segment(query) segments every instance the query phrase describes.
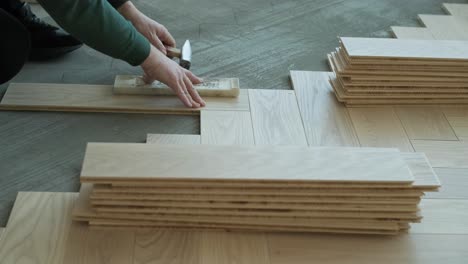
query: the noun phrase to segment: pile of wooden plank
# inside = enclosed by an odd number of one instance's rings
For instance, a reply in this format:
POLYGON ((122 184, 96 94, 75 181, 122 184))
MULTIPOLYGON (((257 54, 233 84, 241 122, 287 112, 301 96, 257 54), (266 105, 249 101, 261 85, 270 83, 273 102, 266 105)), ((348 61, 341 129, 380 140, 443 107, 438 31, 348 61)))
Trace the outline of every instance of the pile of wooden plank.
POLYGON ((81 175, 82 188, 73 213, 74 220, 87 222, 94 228, 151 228, 158 227, 212 229, 235 229, 239 230, 374 234, 395 234, 409 229, 409 223, 420 222, 421 216, 418 207, 421 197, 425 191, 436 191, 440 184, 423 153, 402 153, 395 149, 328 147, 267 146, 171 145, 139 144, 88 143, 81 175))
POLYGON ((376 38, 344 38, 340 39, 340 46, 335 51, 328 55, 328 59, 335 76, 330 80, 338 100, 348 105, 385 104, 464 104, 468 103, 468 41, 432 40, 390 39, 376 38))

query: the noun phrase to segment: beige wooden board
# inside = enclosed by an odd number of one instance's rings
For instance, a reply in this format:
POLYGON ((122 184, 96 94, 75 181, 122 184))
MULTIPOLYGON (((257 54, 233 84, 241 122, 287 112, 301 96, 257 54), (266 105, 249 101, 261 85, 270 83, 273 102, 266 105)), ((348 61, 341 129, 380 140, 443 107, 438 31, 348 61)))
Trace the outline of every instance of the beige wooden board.
POLYGON ((383 108, 352 108, 348 109, 362 147, 395 147, 403 151, 412 152, 413 150, 408 138, 400 121, 395 113, 393 108, 387 107, 383 108))
POLYGON ((375 86, 346 86, 346 91, 351 94, 354 93, 368 93, 372 94, 381 93, 394 93, 398 94, 417 93, 422 93, 437 94, 441 93, 446 94, 451 94, 468 93, 468 89, 464 88, 436 88, 438 87, 431 88, 427 88, 401 87, 395 86, 397 87, 375 86))
POLYGON ((342 211, 388 211, 409 212, 413 212, 417 210, 417 206, 409 205, 371 204, 316 204, 294 203, 257 203, 253 202, 247 203, 212 202, 204 202, 152 201, 115 201, 110 200, 106 201, 91 201, 92 206, 108 206, 139 207, 155 208, 156 207, 172 207, 195 208, 221 208, 228 209, 226 208, 245 209, 276 209, 281 210, 288 209, 293 210, 342 211))
POLYGON ((377 87, 383 88, 388 87, 388 89, 397 88, 402 88, 402 87, 414 89, 414 90, 419 89, 429 88, 434 89, 436 88, 441 89, 466 89, 468 86, 466 83, 460 82, 448 82, 444 81, 430 82, 424 82, 419 80, 416 82, 400 81, 378 80, 374 80, 352 81, 347 79, 349 78, 342 78, 342 84, 348 88, 353 88, 350 86, 355 86, 367 88, 368 87, 372 88, 377 87))
MULTIPOLYGON (((174 96, 176 94, 168 86, 163 83, 156 81, 151 84, 146 84, 141 76, 133 75, 117 75, 114 82, 113 93, 116 94, 150 95, 170 95, 174 96)), ((239 96, 240 91, 238 78, 213 78, 211 79, 207 79, 201 84, 194 85, 195 88, 202 97, 235 97, 239 96)))
POLYGON ((295 92, 288 90, 271 90, 249 89, 249 96, 254 135, 256 145, 307 145, 307 141, 296 98, 295 92))
POLYGON ((468 107, 464 106, 456 106, 452 107, 442 107, 442 110, 458 138, 463 141, 468 141, 468 107))
POLYGON ((443 3, 443 4, 442 8, 449 14, 455 16, 468 16, 468 4, 449 3, 443 3))
POLYGON ((165 145, 141 144, 88 143, 81 174, 81 181, 106 180, 124 180, 167 179, 239 181, 259 180, 266 181, 338 182, 403 183, 412 183, 413 178, 406 164, 397 152, 355 152, 338 149, 297 147, 293 146, 224 146, 202 145, 165 145), (341 161, 339 166, 330 164, 337 160, 341 161), (272 162, 265 167, 265 161, 272 162))
POLYGON ((172 134, 148 134, 147 136, 146 143, 153 144, 200 144, 201 140, 200 135, 192 135, 172 134))
POLYGON ((440 178, 443 184, 442 185, 439 192, 435 193, 427 193, 425 197, 435 199, 433 198, 448 199, 468 199, 468 169, 439 168, 436 168, 435 171, 440 178))
POLYGON ((391 29, 395 37, 399 39, 434 39, 433 35, 431 33, 427 28, 417 27, 410 27, 392 26, 391 29))
POLYGON ((270 252, 270 264, 277 264, 289 263, 300 264, 309 264, 314 261, 326 264, 331 264, 338 263, 345 264, 368 263, 395 264, 393 263, 408 264, 439 264, 441 260, 448 263, 459 264, 465 263, 468 256, 468 252, 465 247, 468 240, 468 235, 435 235, 403 234, 394 237, 382 236, 359 236, 317 235, 311 236, 300 234, 269 234, 267 235, 270 252))
POLYGON ((467 31, 468 23, 468 17, 464 17, 441 15, 417 15, 422 22, 430 31, 434 38, 440 40, 468 40, 468 29, 467 31))
POLYGON ((359 107, 380 106, 384 105, 386 106, 393 105, 432 105, 436 104, 443 105, 464 105, 468 104, 468 99, 409 99, 376 99, 370 98, 372 99, 354 99, 346 100, 345 105, 348 107, 359 107))
MULTIPOLYGON (((104 112, 148 113, 179 114, 199 114, 200 109, 186 108, 177 97, 167 96, 112 95, 112 86, 104 85, 53 84, 27 83, 17 83, 15 84, 10 84, 5 95, 0 103, 0 109, 7 110, 26 110, 49 111, 104 112)), ((202 110, 222 110, 249 111, 249 102, 247 90, 242 90, 238 98, 228 98, 206 97, 206 105, 202 110)))
POLYGON ((468 168, 468 142, 452 141, 445 141, 423 140, 411 140, 412 144, 416 151, 421 152, 425 152, 430 162, 433 167, 461 168, 468 168))
POLYGON ((135 238, 135 234, 131 231, 101 230, 94 230, 92 231, 88 231, 88 234, 84 250, 84 263, 106 263, 112 263, 121 264, 132 263, 135 238))
POLYGON ((229 232, 266 232, 270 233, 281 232, 317 233, 334 234, 350 234, 373 235, 395 235, 399 233, 399 231, 391 230, 375 230, 353 229, 347 229, 337 228, 333 229, 301 227, 268 227, 241 225, 230 225, 200 224, 181 225, 177 226, 160 223, 143 223, 121 222, 113 221, 115 222, 94 221, 89 223, 91 229, 106 230, 108 229, 113 230, 117 229, 128 230, 145 230, 158 228, 159 229, 191 230, 204 231, 216 231, 221 230, 229 232))
POLYGON ((324 196, 287 196, 283 195, 279 196, 243 195, 216 195, 194 194, 130 194, 92 194, 91 199, 95 201, 102 200, 113 200, 117 201, 121 200, 150 201, 202 201, 206 202, 213 201, 238 202, 267 202, 290 203, 298 202, 299 203, 352 203, 375 204, 385 204, 389 203, 396 204, 415 204, 419 202, 418 198, 395 197, 391 198, 381 197, 360 197, 346 196, 342 197, 324 196))
POLYGON ((252 126, 252 121, 250 112, 244 111, 201 111, 200 122, 201 144, 216 144, 239 145, 254 145, 254 138, 252 126))
POLYGON ((64 255, 66 241, 71 220, 71 213, 77 193, 26 193, 20 192, 18 195, 9 219, 7 228, 4 232, 0 241, 0 263, 41 263, 45 264, 62 263, 62 259, 64 255))
POLYGON ((332 73, 326 72, 291 71, 291 79, 296 95, 309 146, 360 146, 347 109, 335 99, 332 89, 328 81, 329 77, 332 73))
POLYGON ((1 227, 3 228, 0 228, 0 241, 5 228, 1 227))
POLYGON ((464 199, 423 199, 421 202, 421 209, 423 217, 421 224, 412 225, 411 233, 438 234, 468 234, 468 221, 466 220, 468 217, 468 200, 464 199))
POLYGON ((454 40, 416 40, 400 39, 378 38, 348 38, 342 37, 340 39, 346 50, 347 54, 351 57, 372 59, 373 58, 382 58, 386 57, 391 58, 429 60, 427 59, 462 61, 468 59, 468 51, 467 42, 454 40))
POLYGON ((401 155, 408 165, 412 174, 415 179, 413 186, 414 189, 420 189, 429 188, 424 191, 430 191, 429 187, 430 188, 437 188, 441 186, 440 180, 434 171, 429 162, 425 154, 421 153, 403 152, 401 155))
MULTIPOLYGON (((178 188, 144 187, 123 187, 99 185, 94 185, 93 192, 95 194, 190 194, 199 193, 217 195, 278 195, 301 196, 328 196, 341 197, 345 196, 362 197, 418 197, 422 195, 422 192, 411 188, 400 189, 376 188, 367 188, 363 189, 355 188, 309 188, 297 189, 281 188, 259 189, 237 188, 212 188, 208 187, 196 188, 178 188)), ((416 174, 412 171, 415 177, 415 181, 420 185, 418 177, 423 174, 420 173, 416 174)), ((426 176, 425 174, 424 178, 430 178, 431 176, 426 176)))
POLYGON ((407 134, 410 139, 419 139, 442 140, 458 140, 452 128, 441 110, 439 106, 427 106, 425 107, 395 107, 395 110, 404 127, 407 134))

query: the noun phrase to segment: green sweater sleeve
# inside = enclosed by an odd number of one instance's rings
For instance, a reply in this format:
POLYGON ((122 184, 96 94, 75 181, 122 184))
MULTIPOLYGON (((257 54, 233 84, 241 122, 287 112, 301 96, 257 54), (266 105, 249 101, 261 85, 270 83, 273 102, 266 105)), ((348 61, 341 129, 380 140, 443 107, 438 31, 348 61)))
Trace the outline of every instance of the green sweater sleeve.
POLYGON ((105 54, 125 61, 132 65, 139 65, 148 57, 150 50, 150 42, 134 28, 133 25, 122 16, 105 0, 37 0, 41 5, 59 25, 69 33, 91 47, 105 54))

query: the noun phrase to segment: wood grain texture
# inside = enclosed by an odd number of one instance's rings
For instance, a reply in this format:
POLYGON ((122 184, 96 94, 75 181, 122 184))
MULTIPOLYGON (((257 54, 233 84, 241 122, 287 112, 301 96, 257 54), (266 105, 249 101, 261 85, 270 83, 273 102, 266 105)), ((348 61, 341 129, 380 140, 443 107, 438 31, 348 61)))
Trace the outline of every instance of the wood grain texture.
POLYGON ((249 95, 251 112, 255 141, 256 145, 307 145, 307 141, 302 122, 294 91, 282 90, 271 90, 249 89, 249 95))
POLYGON ((289 263, 302 264, 307 264, 314 260, 327 264, 341 263, 345 264, 368 263, 373 263, 377 262, 385 264, 401 263, 404 264, 437 264, 442 259, 451 263, 463 264, 468 256, 465 245, 468 241, 468 235, 435 235, 405 234, 393 237, 377 236, 349 236, 317 235, 311 236, 296 234, 267 234, 270 251, 270 263, 275 264, 289 263))
POLYGON ((452 141, 445 141, 423 140, 411 140, 412 144, 416 151, 421 152, 425 152, 430 162, 433 167, 460 168, 468 168, 468 142, 452 141))
POLYGON ((201 143, 203 144, 249 145, 254 145, 254 137, 250 112, 244 111, 201 111, 200 124, 201 143))
POLYGON ((468 107, 464 106, 453 106, 455 107, 443 106, 442 110, 458 138, 463 141, 468 141, 468 107))
POLYGON ((200 145, 163 145, 141 144, 88 143, 81 173, 81 181, 108 180, 158 180, 191 180, 246 181, 258 180, 265 181, 334 182, 401 183, 405 184, 414 181, 406 164, 397 152, 362 152, 344 151, 332 148, 314 148, 290 146, 228 146, 200 145), (330 166, 326 165, 340 160, 340 165, 330 166), (266 161, 272 162, 265 166, 266 161), (288 175, 283 175, 286 170, 288 175))
POLYGON ((438 40, 468 40, 468 31, 466 28, 468 25, 468 17, 462 17, 442 15, 417 15, 422 22, 430 31, 434 38, 438 40))
POLYGON ((431 192, 426 194, 426 198, 437 199, 468 199, 468 192, 465 190, 468 190, 468 169, 463 169, 441 168, 436 168, 435 171, 439 177, 442 183, 442 185, 439 192, 431 192))
POLYGON ((42 263, 46 264, 61 263, 64 255, 66 241, 68 237, 68 231, 71 221, 71 213, 77 193, 20 193, 18 195, 8 223, 8 227, 5 231, 0 242, 0 263, 42 263))
POLYGON ((393 108, 389 107, 381 107, 379 108, 350 108, 348 109, 359 139, 361 146, 366 147, 395 147, 403 151, 410 152, 414 151, 404 129, 393 108))
POLYGON ((430 31, 426 28, 418 27, 408 27, 392 26, 391 29, 395 37, 399 39, 434 39, 434 38, 430 31))
POLYGON ((204 252, 200 250, 200 245, 202 242, 201 235, 203 234, 199 231, 167 229, 153 229, 151 230, 140 230, 136 232, 136 237, 134 247, 134 264, 163 264, 167 263, 182 264, 196 264, 201 263, 200 258, 205 254, 213 254, 213 252, 204 252))
POLYGON ((336 101, 333 91, 328 81, 331 73, 325 72, 291 71, 290 76, 295 91, 309 146, 359 146, 359 142, 356 135, 351 119, 347 110, 343 105, 336 101))
MULTIPOLYGON (((0 103, 0 109, 7 110, 61 111, 84 112, 121 112, 128 113, 199 114, 200 109, 186 108, 177 97, 165 96, 112 95, 112 86, 104 85, 53 84, 46 84, 38 83, 34 84, 22 83, 16 83, 9 86, 5 95, 0 103)), ((248 95, 246 90, 242 90, 238 98, 218 98, 214 97, 206 98, 207 105, 202 109, 207 110, 238 110, 249 111, 249 105, 248 95)))
POLYGON ((147 137, 146 143, 151 144, 199 144, 201 143, 201 139, 200 135, 190 135, 168 134, 148 134, 147 137))
POLYGON ((458 140, 452 128, 445 117, 444 114, 438 106, 429 106, 427 107, 395 107, 395 110, 404 127, 407 134, 410 139, 419 139, 442 140, 458 140))
POLYGON ((449 14, 453 16, 468 16, 468 6, 467 4, 449 3, 443 3, 442 8, 449 14))
POLYGON ((463 234, 468 235, 468 221, 466 221, 468 214, 468 200, 462 199, 422 199, 420 204, 423 217, 423 221, 420 223, 412 226, 410 232, 413 233, 436 234, 456 234, 460 235, 463 234))
POLYGON ((451 60, 464 60, 468 59, 468 48, 464 41, 450 40, 417 40, 401 39, 379 38, 343 38, 340 39, 344 46, 348 55, 354 58, 380 58, 384 57, 393 58, 416 59, 423 60, 428 59, 451 60))
POLYGON ((94 263, 123 264, 132 263, 134 255, 134 247, 135 239, 134 232, 131 231, 99 230, 88 231, 86 246, 84 253, 84 263, 94 263))
POLYGON ((262 233, 234 232, 229 232, 214 231, 210 232, 203 232, 201 235, 200 251, 202 252, 201 257, 201 263, 224 263, 228 264, 247 263, 252 263, 252 261, 259 264, 269 264, 269 248, 266 240, 266 236, 262 233))

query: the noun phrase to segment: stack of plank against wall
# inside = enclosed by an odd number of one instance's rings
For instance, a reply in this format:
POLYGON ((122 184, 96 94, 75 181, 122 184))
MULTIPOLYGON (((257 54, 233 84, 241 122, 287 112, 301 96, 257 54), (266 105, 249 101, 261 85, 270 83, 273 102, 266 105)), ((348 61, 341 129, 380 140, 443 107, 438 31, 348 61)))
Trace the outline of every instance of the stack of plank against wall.
POLYGON ((436 191, 440 184, 424 155, 419 153, 402 153, 393 149, 324 147, 244 146, 123 144, 104 143, 90 143, 87 148, 81 174, 82 188, 72 216, 75 220, 88 222, 92 227, 157 227, 235 229, 262 231, 281 231, 380 234, 396 234, 409 228, 409 223, 420 222, 421 216, 418 207, 421 197, 425 191, 436 191))
POLYGON ((340 46, 335 51, 328 55, 329 62, 336 76, 331 78, 331 82, 338 100, 348 105, 381 104, 463 104, 468 103, 468 41, 434 40, 388 39, 364 38, 340 38, 340 46))

